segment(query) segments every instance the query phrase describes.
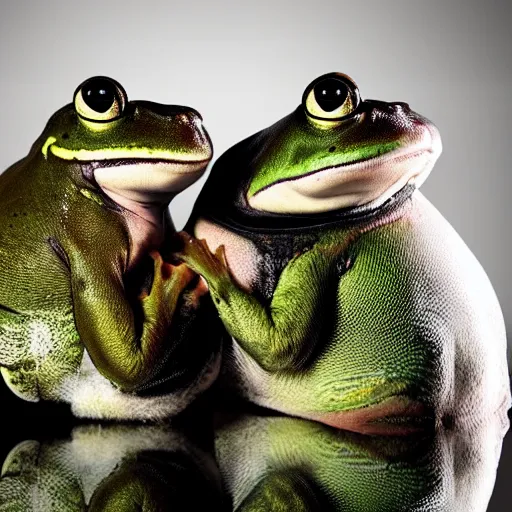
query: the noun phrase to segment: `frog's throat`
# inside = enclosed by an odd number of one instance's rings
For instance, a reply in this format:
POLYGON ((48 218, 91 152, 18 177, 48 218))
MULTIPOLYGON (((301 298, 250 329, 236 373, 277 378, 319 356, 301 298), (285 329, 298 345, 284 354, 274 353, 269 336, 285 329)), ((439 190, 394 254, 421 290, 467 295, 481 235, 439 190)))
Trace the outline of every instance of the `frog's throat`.
POLYGON ((250 210, 244 209, 234 204, 228 206, 218 202, 213 205, 209 203, 201 203, 201 195, 198 201, 197 215, 236 233, 249 238, 256 235, 281 234, 296 232, 304 233, 317 231, 319 229, 344 229, 377 224, 388 219, 399 218, 405 211, 404 209, 417 188, 414 183, 408 183, 381 205, 369 204, 332 211, 309 214, 283 214, 267 212, 258 212, 257 216, 250 210))
POLYGON ((294 214, 306 212, 310 213, 335 210, 340 208, 368 204, 378 206, 410 182, 414 182, 418 188, 429 174, 438 155, 438 151, 430 145, 416 144, 403 148, 398 148, 375 157, 312 170, 302 176, 284 179, 260 190, 252 196, 247 197, 248 204, 255 210, 294 214))
POLYGON ((208 163, 210 158, 205 158, 207 155, 201 153, 183 152, 184 153, 162 149, 143 147, 118 147, 104 148, 95 150, 81 149, 75 150, 61 147, 56 144, 57 139, 51 135, 46 141, 41 150, 46 159, 49 152, 61 159, 70 161, 89 162, 93 161, 132 160, 156 160, 187 164, 192 163, 208 163))

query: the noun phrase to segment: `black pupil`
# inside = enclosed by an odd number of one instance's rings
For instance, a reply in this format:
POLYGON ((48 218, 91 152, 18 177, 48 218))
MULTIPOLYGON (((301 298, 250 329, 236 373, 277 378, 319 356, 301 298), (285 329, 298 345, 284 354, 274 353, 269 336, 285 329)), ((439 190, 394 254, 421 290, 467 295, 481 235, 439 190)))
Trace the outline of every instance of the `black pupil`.
POLYGON ((331 112, 344 104, 349 92, 347 86, 340 80, 333 78, 328 78, 318 83, 314 88, 314 92, 315 98, 319 106, 326 112, 331 112))
POLYGON ((82 95, 85 102, 91 109, 99 113, 103 113, 109 110, 112 106, 116 98, 116 88, 114 84, 109 81, 102 79, 96 79, 84 85, 82 89, 82 95))

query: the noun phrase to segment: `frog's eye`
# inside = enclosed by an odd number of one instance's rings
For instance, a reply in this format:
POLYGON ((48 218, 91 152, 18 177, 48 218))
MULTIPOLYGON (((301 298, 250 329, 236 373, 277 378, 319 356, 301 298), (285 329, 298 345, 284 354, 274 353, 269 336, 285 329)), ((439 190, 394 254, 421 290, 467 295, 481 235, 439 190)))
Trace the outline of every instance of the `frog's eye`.
POLYGON ((99 123, 104 123, 112 121, 121 117, 127 102, 127 97, 126 93, 120 84, 114 80, 106 77, 94 77, 87 80, 76 89, 74 97, 74 103, 76 111, 83 120, 99 123))
POLYGON ((360 102, 360 98, 358 89, 355 83, 346 75, 339 73, 332 73, 322 76, 313 81, 306 89, 303 96, 303 105, 307 113, 311 118, 326 121, 338 121, 354 113, 360 102))

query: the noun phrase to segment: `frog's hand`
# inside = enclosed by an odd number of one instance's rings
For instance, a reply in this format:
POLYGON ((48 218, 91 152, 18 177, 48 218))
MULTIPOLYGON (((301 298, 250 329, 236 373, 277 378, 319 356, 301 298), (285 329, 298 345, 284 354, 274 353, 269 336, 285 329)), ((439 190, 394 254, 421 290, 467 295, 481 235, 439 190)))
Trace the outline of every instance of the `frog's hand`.
POLYGON ((197 310, 200 305, 200 298, 208 293, 208 286, 206 280, 202 276, 198 276, 199 278, 197 282, 193 288, 186 290, 183 294, 184 305, 187 310, 197 310))
POLYGON ((292 469, 285 471, 279 471, 273 472, 263 478, 252 491, 237 510, 241 512, 295 512, 325 510, 321 506, 310 483, 299 471, 292 469))
POLYGON ((183 232, 179 234, 182 244, 181 250, 175 254, 207 280, 212 298, 229 333, 236 339, 243 349, 253 357, 261 367, 270 372, 299 367, 313 350, 325 320, 326 306, 337 286, 339 271, 338 264, 346 247, 339 243, 316 245, 310 250, 293 258, 282 272, 270 304, 262 304, 257 298, 241 289, 230 275, 226 262, 222 245, 217 251, 215 255, 210 252, 205 242, 196 240, 183 232))
POLYGON ((137 316, 125 292, 123 281, 123 259, 120 255, 107 257, 108 248, 104 248, 101 255, 92 251, 73 251, 69 254, 73 300, 76 326, 81 339, 98 371, 124 391, 133 391, 150 379, 162 358, 166 346, 170 345, 169 330, 179 297, 195 274, 184 264, 174 266, 163 262, 159 254, 151 253, 154 260, 154 275, 152 287, 149 294, 140 298, 141 314, 137 316))

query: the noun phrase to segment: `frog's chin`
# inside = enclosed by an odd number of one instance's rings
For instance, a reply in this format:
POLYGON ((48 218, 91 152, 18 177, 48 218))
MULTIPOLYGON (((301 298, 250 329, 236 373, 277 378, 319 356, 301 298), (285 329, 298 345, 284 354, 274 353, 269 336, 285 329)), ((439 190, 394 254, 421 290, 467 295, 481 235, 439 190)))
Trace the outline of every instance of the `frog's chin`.
POLYGON ((167 203, 177 194, 198 180, 206 170, 209 160, 195 161, 171 161, 131 160, 125 161, 106 162, 95 167, 93 173, 95 181, 104 192, 111 197, 115 194, 116 198, 122 197, 129 201, 133 201, 141 203, 167 203))
POLYGON ((407 184, 414 183, 418 188, 427 177, 441 152, 441 141, 436 129, 424 131, 425 136, 415 144, 393 150, 380 156, 364 160, 316 170, 300 177, 284 180, 258 192, 247 200, 251 208, 265 212, 289 214, 320 213, 365 205, 374 208, 382 204, 407 184))

